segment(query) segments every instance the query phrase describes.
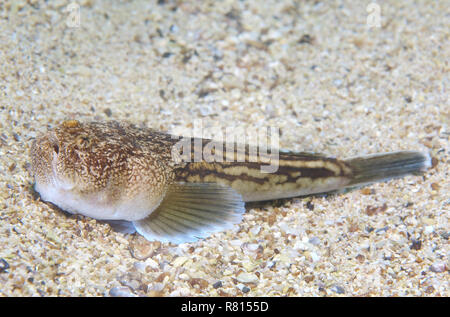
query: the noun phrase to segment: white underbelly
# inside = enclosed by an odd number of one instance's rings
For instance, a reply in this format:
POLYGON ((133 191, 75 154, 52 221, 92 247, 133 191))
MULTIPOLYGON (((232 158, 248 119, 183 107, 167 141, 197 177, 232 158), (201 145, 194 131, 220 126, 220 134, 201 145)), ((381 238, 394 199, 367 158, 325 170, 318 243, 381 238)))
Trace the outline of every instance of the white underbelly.
POLYGON ((60 208, 72 214, 79 214, 97 219, 108 220, 122 220, 133 221, 143 219, 156 209, 162 200, 151 202, 145 197, 134 197, 134 199, 129 199, 125 200, 121 199, 114 203, 108 200, 107 192, 101 192, 81 196, 70 189, 68 190, 60 186, 54 185, 41 185, 36 182, 35 190, 40 193, 42 200, 50 202, 56 205, 60 208))

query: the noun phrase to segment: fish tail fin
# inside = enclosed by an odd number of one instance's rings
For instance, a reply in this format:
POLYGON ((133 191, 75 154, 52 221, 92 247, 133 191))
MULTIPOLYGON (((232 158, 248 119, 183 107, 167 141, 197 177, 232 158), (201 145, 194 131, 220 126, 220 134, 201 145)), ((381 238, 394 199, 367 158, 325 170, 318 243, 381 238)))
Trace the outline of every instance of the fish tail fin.
POLYGON ((401 177, 410 174, 419 174, 427 170, 431 165, 431 158, 429 154, 415 151, 400 151, 352 158, 345 160, 345 162, 350 168, 353 175, 351 180, 349 186, 363 185, 365 184, 401 177))

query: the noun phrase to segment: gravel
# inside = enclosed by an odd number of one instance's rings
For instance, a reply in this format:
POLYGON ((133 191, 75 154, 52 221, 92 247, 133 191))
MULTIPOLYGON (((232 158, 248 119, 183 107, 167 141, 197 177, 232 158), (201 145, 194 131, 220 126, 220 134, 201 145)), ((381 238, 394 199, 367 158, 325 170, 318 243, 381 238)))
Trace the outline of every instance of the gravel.
POLYGON ((447 5, 444 1, 382 1, 381 28, 367 26, 366 3, 347 1, 328 2, 256 1, 198 1, 168 2, 160 6, 147 2, 115 2, 77 1, 82 7, 79 27, 68 27, 67 1, 8 1, 0 6, 1 77, 0 88, 0 296, 446 296, 450 296, 448 273, 449 191, 448 63, 449 49, 447 5), (66 119, 93 120, 124 120, 163 131, 191 130, 193 119, 200 119, 206 129, 223 128, 280 127, 280 147, 297 151, 316 151, 339 157, 407 149, 425 151, 433 155, 433 168, 422 176, 412 176, 332 195, 293 199, 248 209, 241 224, 196 243, 177 245, 147 241, 136 234, 116 231, 109 224, 80 216, 67 215, 53 205, 43 203, 33 189, 29 166, 29 149, 34 136, 66 119))

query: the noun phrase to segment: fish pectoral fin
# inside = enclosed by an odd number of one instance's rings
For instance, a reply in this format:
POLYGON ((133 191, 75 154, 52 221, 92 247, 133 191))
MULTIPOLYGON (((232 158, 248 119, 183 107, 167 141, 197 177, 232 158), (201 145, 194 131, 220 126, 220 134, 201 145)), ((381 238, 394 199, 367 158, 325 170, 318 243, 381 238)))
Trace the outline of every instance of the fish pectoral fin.
POLYGON ((165 198, 157 209, 144 219, 133 222, 137 232, 144 236, 147 240, 152 241, 157 240, 163 242, 182 243, 189 242, 193 242, 201 238, 205 238, 213 233, 225 230, 231 228, 233 225, 241 222, 243 213, 245 212, 245 204, 240 194, 230 187, 214 183, 178 183, 170 186, 165 198))

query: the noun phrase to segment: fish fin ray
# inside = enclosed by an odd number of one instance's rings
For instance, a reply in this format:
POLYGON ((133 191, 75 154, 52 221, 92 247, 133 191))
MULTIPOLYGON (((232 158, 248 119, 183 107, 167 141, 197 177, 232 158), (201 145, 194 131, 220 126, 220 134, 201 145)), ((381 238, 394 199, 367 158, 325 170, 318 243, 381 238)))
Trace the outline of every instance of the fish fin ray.
POLYGON ((145 218, 133 222, 137 232, 144 236, 147 239, 151 241, 157 240, 163 242, 171 242, 175 244, 189 242, 193 242, 201 238, 205 238, 216 232, 223 231, 232 227, 233 225, 241 222, 243 213, 245 212, 245 204, 240 194, 230 187, 214 183, 177 183, 170 186, 166 196, 158 208, 145 218))

